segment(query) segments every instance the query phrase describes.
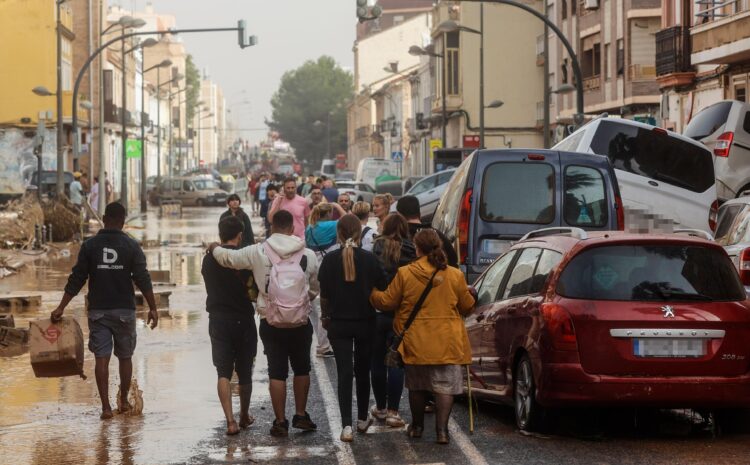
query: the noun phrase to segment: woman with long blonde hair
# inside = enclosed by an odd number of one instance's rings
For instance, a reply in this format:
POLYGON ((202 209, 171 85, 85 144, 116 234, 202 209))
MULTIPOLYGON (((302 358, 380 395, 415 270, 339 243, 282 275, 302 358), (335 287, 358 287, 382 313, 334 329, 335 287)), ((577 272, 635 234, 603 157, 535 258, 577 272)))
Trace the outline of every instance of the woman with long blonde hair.
POLYGON ((372 355, 373 331, 375 310, 368 300, 371 292, 374 288, 384 289, 386 285, 385 275, 379 262, 373 254, 360 248, 361 226, 359 219, 354 214, 347 214, 338 221, 337 228, 338 249, 326 254, 319 269, 322 321, 333 349, 338 375, 338 397, 342 423, 341 441, 348 442, 353 441, 352 416, 352 379, 356 371, 357 415, 357 431, 362 434, 367 431, 373 420, 368 415, 370 391, 370 367, 372 355))
POLYGON ((382 232, 382 225, 388 215, 390 211, 390 208, 394 201, 393 196, 389 193, 375 195, 373 199, 373 215, 377 218, 378 224, 378 233, 382 232))

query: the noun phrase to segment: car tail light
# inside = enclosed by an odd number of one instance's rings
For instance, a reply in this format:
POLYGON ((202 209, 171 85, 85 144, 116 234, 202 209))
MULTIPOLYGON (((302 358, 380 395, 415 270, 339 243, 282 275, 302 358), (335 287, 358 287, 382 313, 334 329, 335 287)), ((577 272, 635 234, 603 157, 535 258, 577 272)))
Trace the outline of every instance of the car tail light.
POLYGON ((469 230, 470 220, 472 189, 468 189, 464 194, 461 201, 460 209, 458 219, 458 238, 459 250, 457 251, 459 255, 459 263, 466 264, 468 252, 469 230))
POLYGON ((615 198, 616 217, 617 221, 617 230, 624 231, 625 227, 624 211, 624 207, 622 199, 620 195, 616 195, 615 198))
POLYGON ((539 154, 528 154, 528 158, 529 160, 538 161, 543 161, 546 159, 545 155, 539 154))
POLYGON ((714 147, 714 154, 719 157, 728 157, 733 140, 734 134, 733 132, 725 132, 719 136, 714 147))
POLYGON ((744 285, 750 285, 750 248, 746 248, 740 252, 739 269, 740 276, 741 280, 744 285))
POLYGON ((708 221, 711 231, 714 232, 716 231, 718 215, 719 205, 718 199, 712 203, 710 208, 708 221))
POLYGON ((564 351, 577 351, 577 339, 571 316, 562 306, 551 303, 546 303, 541 306, 542 315, 546 323, 553 347, 557 350, 564 351))

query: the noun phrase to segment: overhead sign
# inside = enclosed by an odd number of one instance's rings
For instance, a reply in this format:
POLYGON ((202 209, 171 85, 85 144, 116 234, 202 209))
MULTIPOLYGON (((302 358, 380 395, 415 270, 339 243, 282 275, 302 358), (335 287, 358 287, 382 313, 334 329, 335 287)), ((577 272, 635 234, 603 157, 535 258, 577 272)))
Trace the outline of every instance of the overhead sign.
POLYGON ((142 158, 142 144, 141 140, 126 140, 126 158, 142 158))
POLYGON ((391 153, 391 157, 392 161, 398 162, 402 162, 403 160, 403 152, 399 151, 395 151, 391 153))

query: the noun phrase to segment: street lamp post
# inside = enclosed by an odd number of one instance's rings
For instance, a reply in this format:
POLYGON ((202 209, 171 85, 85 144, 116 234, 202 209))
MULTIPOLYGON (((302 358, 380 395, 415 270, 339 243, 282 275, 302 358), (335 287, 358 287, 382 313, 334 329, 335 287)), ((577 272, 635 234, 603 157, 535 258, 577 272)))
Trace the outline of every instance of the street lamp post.
MULTIPOLYGON (((56 27, 56 45, 57 49, 56 66, 56 107, 57 119, 56 123, 57 159, 57 177, 56 181, 57 185, 57 196, 61 198, 64 193, 64 142, 65 140, 63 132, 63 102, 62 79, 62 35, 61 6, 66 0, 56 0, 56 12, 57 16, 56 27)), ((42 172, 38 173, 39 178, 39 187, 41 190, 41 180, 42 172)))
POLYGON ((168 170, 169 177, 173 176, 173 154, 174 150, 173 137, 173 130, 172 99, 176 96, 186 91, 188 88, 187 86, 169 95, 169 133, 170 141, 169 139, 168 170))
POLYGON ((141 213, 147 213, 147 191, 146 180, 147 176, 146 163, 146 151, 145 128, 145 92, 146 88, 145 83, 145 74, 154 69, 158 69, 171 66, 173 61, 166 59, 158 64, 145 69, 142 65, 141 78, 142 82, 141 93, 141 142, 142 146, 141 165, 141 198, 140 207, 141 213))

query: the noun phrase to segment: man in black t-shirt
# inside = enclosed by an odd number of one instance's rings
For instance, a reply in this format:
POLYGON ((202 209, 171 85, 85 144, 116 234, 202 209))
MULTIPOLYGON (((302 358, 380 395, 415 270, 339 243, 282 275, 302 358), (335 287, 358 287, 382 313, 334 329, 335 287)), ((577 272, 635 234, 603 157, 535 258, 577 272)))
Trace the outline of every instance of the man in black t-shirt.
MULTIPOLYGON (((254 418, 249 414, 250 399, 252 391, 252 367, 257 351, 257 333, 254 317, 254 310, 248 292, 248 281, 253 274, 248 270, 234 270, 220 266, 210 253, 203 258, 202 273, 207 292, 206 307, 209 317, 209 333, 211 340, 213 364, 216 368, 218 377, 217 388, 218 394, 227 422, 227 435, 233 435, 254 422, 254 418), (230 383, 233 371, 237 373, 240 390, 240 420, 238 425, 233 416, 230 383)), ((228 216, 219 222, 219 234, 222 246, 229 249, 239 249, 242 242, 244 226, 241 220, 235 216, 228 216)))

